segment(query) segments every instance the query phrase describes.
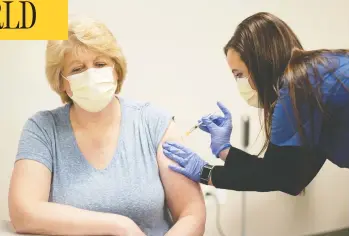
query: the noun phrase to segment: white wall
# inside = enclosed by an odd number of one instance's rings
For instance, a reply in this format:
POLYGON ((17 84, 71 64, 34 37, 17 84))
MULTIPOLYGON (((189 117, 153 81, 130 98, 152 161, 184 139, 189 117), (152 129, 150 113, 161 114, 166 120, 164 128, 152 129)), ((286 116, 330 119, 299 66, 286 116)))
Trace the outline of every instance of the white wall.
MULTIPOLYGON (((233 144, 240 145, 240 133, 239 125, 241 112, 252 113, 253 124, 251 141, 255 139, 259 130, 259 120, 257 111, 246 106, 238 95, 233 79, 226 64, 222 49, 231 36, 238 23, 246 17, 259 11, 268 11, 277 15, 286 21, 298 35, 306 48, 349 48, 349 16, 347 12, 349 5, 348 0, 334 0, 330 1, 318 0, 271 0, 267 1, 249 0, 222 0, 218 1, 198 0, 187 1, 183 0, 172 1, 150 0, 145 1, 119 0, 71 0, 69 4, 69 12, 90 15, 104 21, 111 29, 119 41, 128 60, 129 71, 122 95, 131 98, 151 101, 172 111, 177 117, 179 128, 183 131, 195 123, 198 118, 216 109, 215 102, 220 99, 231 109, 234 119, 233 144)), ((349 170, 339 169, 328 162, 307 190, 307 196, 291 197, 281 193, 247 193, 247 235, 291 236, 324 231, 349 226, 349 170)), ((0 41, 0 89, 2 109, 0 119, 0 218, 7 219, 7 192, 20 131, 26 119, 38 110, 54 108, 60 104, 59 98, 49 88, 44 76, 44 55, 45 41, 0 41)), ((240 210, 241 193, 230 191, 226 202, 222 207, 222 224, 226 235, 240 235, 240 210)), ((185 141, 193 149, 213 163, 220 163, 210 155, 208 136, 202 133, 196 132, 185 141)), ((218 235, 215 226, 215 207, 212 199, 207 200, 208 215, 207 236, 218 235)), ((249 149, 253 153, 257 153, 261 139, 249 149)))

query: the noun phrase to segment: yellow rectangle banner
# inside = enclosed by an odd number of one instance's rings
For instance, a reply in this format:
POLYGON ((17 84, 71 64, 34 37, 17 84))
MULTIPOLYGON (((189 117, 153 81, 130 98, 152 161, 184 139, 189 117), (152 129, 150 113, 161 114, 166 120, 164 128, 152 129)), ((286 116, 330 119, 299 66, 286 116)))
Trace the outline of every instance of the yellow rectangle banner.
POLYGON ((0 40, 66 40, 68 37, 68 0, 6 0, 7 1, 0 0, 0 40))

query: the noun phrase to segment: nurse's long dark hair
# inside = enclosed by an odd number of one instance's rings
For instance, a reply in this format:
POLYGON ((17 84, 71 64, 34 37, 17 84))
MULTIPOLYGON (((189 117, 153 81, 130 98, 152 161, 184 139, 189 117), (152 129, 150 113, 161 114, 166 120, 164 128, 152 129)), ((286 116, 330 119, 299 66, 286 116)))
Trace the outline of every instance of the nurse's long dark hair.
MULTIPOLYGON (((239 54, 242 61, 246 64, 253 82, 258 92, 260 103, 264 109, 264 127, 266 136, 266 140, 260 154, 266 149, 270 141, 272 115, 275 103, 278 97, 278 90, 286 82, 289 87, 289 91, 293 105, 294 113, 298 121, 298 128, 302 141, 306 142, 300 119, 298 108, 298 104, 309 102, 311 110, 316 106, 320 107, 321 111, 325 112, 325 109, 321 102, 319 90, 315 89, 309 84, 307 68, 317 68, 318 63, 325 64, 327 63, 321 55, 326 52, 345 54, 349 52, 345 50, 330 50, 304 51, 302 46, 299 40, 295 34, 285 22, 270 13, 261 12, 247 18, 239 24, 233 36, 224 49, 225 54, 231 49, 235 50, 239 54)), ((319 73, 314 69, 314 70, 315 75, 319 73)))

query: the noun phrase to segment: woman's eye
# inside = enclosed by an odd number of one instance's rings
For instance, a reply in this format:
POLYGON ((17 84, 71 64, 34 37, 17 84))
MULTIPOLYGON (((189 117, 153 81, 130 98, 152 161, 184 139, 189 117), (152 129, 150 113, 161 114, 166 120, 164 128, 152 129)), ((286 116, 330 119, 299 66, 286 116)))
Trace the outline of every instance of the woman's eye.
POLYGON ((74 68, 72 71, 72 73, 79 73, 77 72, 81 71, 82 68, 78 67, 80 68, 74 68))
POLYGON ((97 68, 98 67, 102 67, 106 66, 106 63, 96 63, 97 68))

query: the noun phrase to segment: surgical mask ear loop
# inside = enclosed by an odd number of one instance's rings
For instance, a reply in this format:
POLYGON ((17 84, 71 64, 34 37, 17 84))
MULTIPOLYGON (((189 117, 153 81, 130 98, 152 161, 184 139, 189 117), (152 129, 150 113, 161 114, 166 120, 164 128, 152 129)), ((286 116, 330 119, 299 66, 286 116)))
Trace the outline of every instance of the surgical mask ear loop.
POLYGON ((63 79, 68 80, 62 73, 60 73, 60 77, 61 75, 63 79))
MULTIPOLYGON (((58 81, 60 82, 59 85, 59 90, 63 92, 65 92, 65 94, 69 97, 70 97, 67 92, 62 90, 63 84, 63 80, 58 81)), ((67 77, 64 76, 62 72, 60 72, 59 75, 64 79, 69 82, 69 79, 68 81, 67 77)))

